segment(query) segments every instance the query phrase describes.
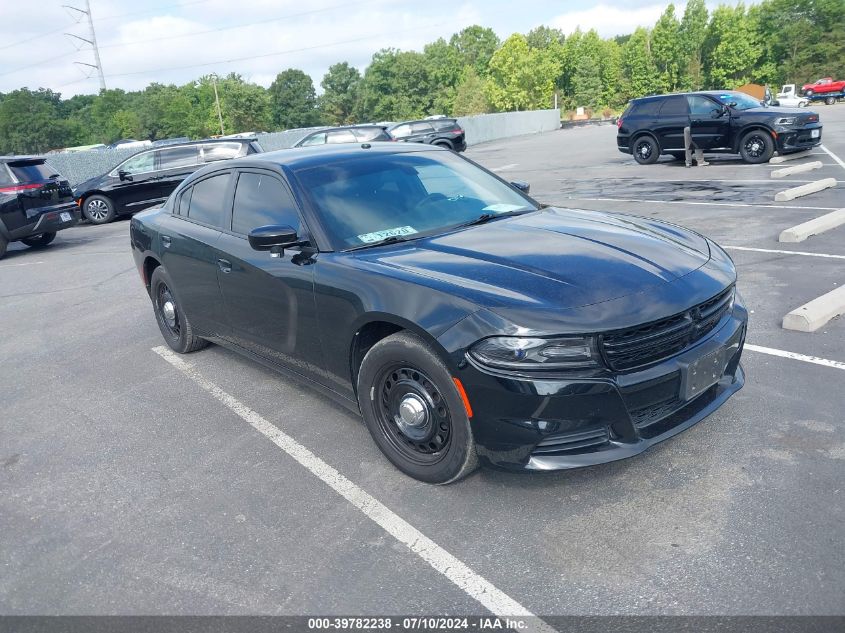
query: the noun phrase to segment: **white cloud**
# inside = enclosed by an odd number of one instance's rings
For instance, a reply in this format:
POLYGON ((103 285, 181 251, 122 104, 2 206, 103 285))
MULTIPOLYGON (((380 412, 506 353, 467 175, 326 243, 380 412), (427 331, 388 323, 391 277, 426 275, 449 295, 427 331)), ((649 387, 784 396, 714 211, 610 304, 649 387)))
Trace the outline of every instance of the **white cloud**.
MULTIPOLYGON (((611 37, 631 33, 639 26, 652 27, 666 8, 667 3, 662 3, 636 7, 611 6, 604 4, 600 4, 588 9, 566 12, 551 19, 551 26, 561 29, 567 35, 573 32, 578 27, 585 32, 591 29, 595 28, 601 37, 611 37)), ((676 15, 682 15, 683 7, 676 4, 676 15)))

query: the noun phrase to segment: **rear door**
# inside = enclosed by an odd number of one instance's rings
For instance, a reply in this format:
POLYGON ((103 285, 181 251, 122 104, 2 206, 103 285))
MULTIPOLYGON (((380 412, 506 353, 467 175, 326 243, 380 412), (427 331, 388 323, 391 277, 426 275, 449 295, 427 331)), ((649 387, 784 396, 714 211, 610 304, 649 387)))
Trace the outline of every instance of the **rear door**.
POLYGON ((427 122, 416 122, 411 124, 411 135, 409 139, 414 142, 429 143, 434 139, 435 133, 433 126, 427 122))
POLYGON ((725 111, 721 104, 704 95, 690 95, 686 97, 689 108, 691 135, 694 142, 700 149, 710 149, 728 147, 731 128, 730 116, 725 111))
POLYGON ((689 114, 686 98, 680 94, 664 97, 654 131, 658 139, 662 152, 684 150, 683 133, 684 128, 689 124, 689 114))
POLYGON ((181 182, 199 168, 201 164, 199 145, 185 145, 183 146, 168 147, 157 150, 159 158, 158 196, 160 200, 165 200, 181 182))
POLYGON ((224 261, 217 273, 227 316, 232 328, 232 340, 241 347, 298 373, 319 381, 323 364, 318 332, 313 290, 314 260, 302 255, 298 249, 287 249, 282 257, 274 257, 270 252, 253 250, 248 241, 248 232, 261 226, 284 225, 293 227, 301 238, 308 239, 308 231, 301 219, 297 203, 286 182, 275 172, 258 169, 244 169, 237 178, 230 226, 222 234, 218 245, 224 261))
POLYGON ((226 337, 229 331, 217 278, 218 264, 222 256, 218 249, 221 231, 228 221, 230 212, 233 181, 231 170, 213 172, 183 190, 174 202, 172 214, 161 219, 160 239, 163 264, 173 282, 172 290, 196 329, 209 336, 226 337))

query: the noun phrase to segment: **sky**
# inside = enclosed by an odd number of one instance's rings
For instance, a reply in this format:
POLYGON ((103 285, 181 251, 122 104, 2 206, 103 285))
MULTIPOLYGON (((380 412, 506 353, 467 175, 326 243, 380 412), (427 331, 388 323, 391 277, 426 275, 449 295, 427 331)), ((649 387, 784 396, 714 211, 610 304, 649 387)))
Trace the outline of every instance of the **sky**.
MULTIPOLYGON (((521 0, 368 0, 89 0, 107 88, 138 90, 153 82, 183 84, 205 74, 237 72, 248 80, 268 87, 278 73, 288 68, 301 68, 313 78, 316 89, 329 66, 344 60, 364 71, 374 52, 387 47, 420 51, 425 44, 474 24, 490 27, 503 39, 515 32, 525 33, 542 23, 568 32, 596 28, 603 38, 632 32, 637 25, 652 26, 669 2, 649 0, 609 0, 605 2, 521 0)), ((91 39, 86 15, 61 7, 64 3, 85 10, 85 0, 0 0, 0 93, 23 87, 52 89, 65 97, 99 92, 97 71, 83 64, 95 64, 90 44, 77 38, 91 39)), ((675 4, 679 13, 683 12, 683 2, 675 4)))

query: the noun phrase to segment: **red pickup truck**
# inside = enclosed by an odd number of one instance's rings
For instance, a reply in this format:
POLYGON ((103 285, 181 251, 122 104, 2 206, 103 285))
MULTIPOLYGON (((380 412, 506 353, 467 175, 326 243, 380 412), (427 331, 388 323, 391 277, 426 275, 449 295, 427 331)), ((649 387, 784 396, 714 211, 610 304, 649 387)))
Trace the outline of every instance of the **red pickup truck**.
POLYGON ((845 80, 840 81, 836 81, 829 77, 820 79, 813 83, 805 84, 802 88, 803 93, 808 97, 814 94, 839 93, 845 92, 845 80))

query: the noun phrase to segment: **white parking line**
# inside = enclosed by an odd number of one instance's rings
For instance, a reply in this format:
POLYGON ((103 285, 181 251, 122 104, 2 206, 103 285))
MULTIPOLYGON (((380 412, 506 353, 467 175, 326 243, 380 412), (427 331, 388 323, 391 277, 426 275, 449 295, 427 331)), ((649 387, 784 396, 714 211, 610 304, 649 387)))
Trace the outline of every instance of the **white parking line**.
POLYGON ((769 249, 735 246, 720 244, 724 249, 734 250, 756 252, 777 254, 794 255, 835 259, 845 259, 845 255, 823 254, 797 251, 769 249))
POLYGON ((810 356, 782 350, 749 344, 745 344, 744 348, 751 351, 791 359, 838 369, 845 370, 845 362, 836 361, 813 356, 810 356))
MULTIPOLYGON (((790 205, 782 205, 739 203, 710 202, 694 201, 672 201, 662 200, 640 199, 596 197, 569 197, 568 200, 598 201, 621 202, 673 204, 713 206, 742 207, 785 209, 825 210, 830 211, 837 210, 839 207, 821 207, 790 205)), ((548 195, 554 195, 550 193, 548 195)))
MULTIPOLYGON (((168 348, 159 345, 152 350, 279 447, 306 469, 334 490, 374 522, 440 573, 498 617, 517 616, 536 618, 530 611, 475 572, 463 562, 438 545, 290 436, 200 374, 194 367, 168 348)), ((532 622, 531 630, 551 633, 556 630, 539 619, 532 622)))
POLYGON ((507 170, 512 169, 518 166, 518 164, 508 164, 506 165, 491 169, 491 171, 496 172, 504 171, 507 170))
POLYGON ((14 264, 10 264, 0 265, 0 269, 5 268, 18 267, 34 265, 46 263, 42 261, 36 261, 34 262, 27 262, 14 264))
POLYGON ((845 170, 845 162, 828 149, 823 145, 821 145, 820 148, 842 167, 845 170))

